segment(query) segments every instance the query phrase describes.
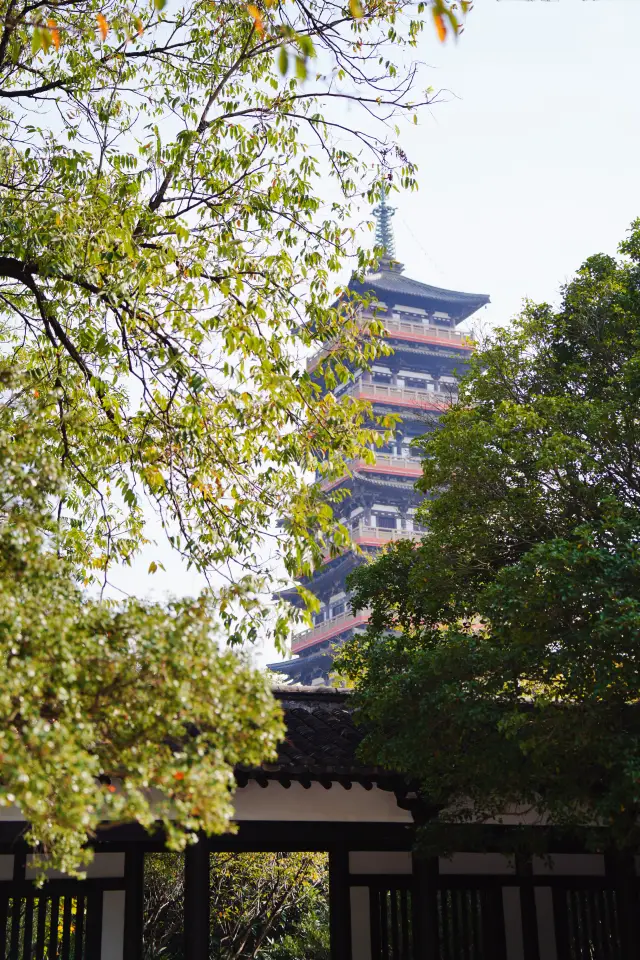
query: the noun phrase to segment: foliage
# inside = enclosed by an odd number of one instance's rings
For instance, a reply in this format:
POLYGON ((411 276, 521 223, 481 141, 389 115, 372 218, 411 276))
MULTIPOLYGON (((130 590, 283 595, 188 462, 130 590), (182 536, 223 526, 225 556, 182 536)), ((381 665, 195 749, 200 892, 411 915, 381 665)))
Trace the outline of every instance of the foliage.
POLYGON ((72 872, 89 859, 83 844, 102 820, 136 821, 147 827, 162 823, 174 848, 180 848, 196 831, 223 832, 232 810, 233 771, 235 764, 256 765, 273 753, 283 730, 280 711, 273 700, 265 678, 234 652, 220 650, 214 627, 215 620, 207 596, 157 606, 132 600, 116 605, 88 599, 77 585, 74 568, 60 553, 60 528, 51 511, 51 501, 63 492, 62 467, 53 453, 45 452, 50 416, 58 400, 17 386, 5 372, 0 417, 0 656, 4 677, 0 694, 0 806, 17 806, 30 825, 26 836, 52 867, 72 872))
MULTIPOLYGON (((408 0, 374 0, 361 4, 267 0, 263 3, 147 0, 134 8, 121 0, 40 0, 28 5, 0 2, 0 311, 4 355, 28 371, 35 388, 58 394, 45 443, 62 466, 67 486, 58 508, 65 528, 64 545, 87 579, 106 581, 113 564, 130 563, 145 543, 145 510, 154 507, 173 546, 216 584, 225 575, 231 586, 217 598, 218 613, 232 641, 252 640, 273 609, 269 560, 281 561, 289 574, 309 572, 334 540, 337 550, 348 536, 303 471, 341 474, 346 459, 365 451, 373 435, 363 428, 367 407, 347 395, 341 402, 323 396, 300 363, 301 352, 338 339, 330 375, 340 380, 381 351, 374 334, 363 345, 352 302, 337 306, 335 273, 349 262, 362 271, 373 259, 355 243, 359 205, 398 185, 413 188, 415 168, 392 138, 394 122, 431 98, 415 91, 419 69, 407 59, 418 41, 427 9, 408 0)), ((288 629, 282 609, 273 629, 281 645, 288 629)))
POLYGON ((356 681, 360 714, 370 727, 366 750, 374 761, 405 770, 420 783, 424 796, 448 823, 500 816, 517 804, 570 829, 600 824, 620 846, 636 844, 640 793, 640 440, 638 415, 640 392, 640 220, 621 247, 622 258, 592 256, 564 289, 560 307, 529 304, 511 327, 497 330, 473 359, 456 404, 424 440, 422 491, 429 495, 417 517, 429 529, 419 545, 399 543, 375 563, 356 572, 353 579, 355 608, 371 606, 374 611, 365 640, 354 639, 340 664, 356 681))
POLYGON ((455 39, 463 30, 464 19, 473 6, 471 0, 462 0, 458 3, 445 0, 432 0, 431 10, 435 28, 440 42, 445 42, 450 31, 455 39))
MULTIPOLYGON (((210 955, 225 960, 253 960, 258 957, 280 960, 328 960, 328 880, 325 854, 307 853, 223 853, 210 855, 210 910, 211 926, 210 955)), ((184 892, 183 857, 175 854, 149 854, 145 859, 144 960, 180 960, 183 956, 183 926, 184 892)))
POLYGON ((325 883, 324 889, 316 888, 309 902, 300 913, 295 923, 287 922, 279 936, 273 939, 270 945, 261 952, 271 960, 330 960, 330 938, 328 890, 325 883))

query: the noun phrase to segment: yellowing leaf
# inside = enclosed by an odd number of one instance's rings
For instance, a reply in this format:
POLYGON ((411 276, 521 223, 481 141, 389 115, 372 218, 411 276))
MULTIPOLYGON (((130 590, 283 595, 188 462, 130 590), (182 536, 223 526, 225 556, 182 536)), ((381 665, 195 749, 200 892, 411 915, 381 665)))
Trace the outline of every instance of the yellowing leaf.
POLYGON ((362 18, 364 14, 364 11, 360 0, 349 0, 349 7, 351 14, 354 18, 362 18))
POLYGON ((247 10, 253 19, 255 28, 257 32, 261 35, 264 33, 264 27, 263 22, 262 15, 260 11, 255 4, 248 4, 247 10))
POLYGON ((50 31, 52 41, 54 46, 57 51, 60 47, 60 33, 55 20, 50 18, 47 22, 47 25, 50 31))
POLYGON ((433 16, 437 34, 440 42, 444 42, 447 35, 447 31, 443 16, 435 10, 433 16))
POLYGON ((109 25, 106 19, 103 14, 99 13, 97 16, 97 20, 100 33, 103 41, 105 40, 108 34, 109 30, 109 25))

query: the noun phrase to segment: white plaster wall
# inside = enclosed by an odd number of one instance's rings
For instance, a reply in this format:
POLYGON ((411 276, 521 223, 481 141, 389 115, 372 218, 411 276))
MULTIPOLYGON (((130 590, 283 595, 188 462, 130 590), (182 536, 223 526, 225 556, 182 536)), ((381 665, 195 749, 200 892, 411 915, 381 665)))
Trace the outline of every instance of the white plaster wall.
POLYGON ((605 863, 604 856, 597 854, 554 854, 549 857, 532 857, 532 870, 535 875, 545 875, 549 874, 583 876, 605 876, 605 863))
POLYGON ((101 960, 123 960, 124 948, 125 895, 125 891, 104 891, 103 896, 103 916, 101 946, 101 960))
POLYGON ((369 887, 351 887, 350 892, 352 960, 371 960, 370 904, 369 887))
POLYGON ((540 957, 544 960, 557 960, 557 955, 555 935, 554 913, 552 891, 550 887, 535 887, 534 894, 536 908, 540 957))
POLYGON ((328 790, 318 783, 312 783, 308 790, 295 781, 287 789, 276 781, 270 781, 267 787, 262 788, 255 781, 250 781, 247 786, 237 789, 234 799, 234 820, 299 821, 371 822, 412 823, 411 813, 398 807, 394 793, 374 787, 368 790, 356 783, 348 790, 336 783, 328 790))
MULTIPOLYGON (((125 853, 100 852, 95 854, 93 860, 86 869, 87 878, 111 878, 124 877, 125 861, 125 853)), ((30 853, 26 859, 25 879, 34 879, 37 873, 36 869, 32 865, 34 857, 30 853)), ((48 870, 45 875, 50 879, 68 879, 68 875, 55 870, 48 870)))
POLYGON ((351 851, 349 855, 349 868, 350 874, 371 874, 410 875, 412 871, 412 862, 411 853, 404 851, 351 851))
POLYGON ((449 857, 439 857, 439 873, 444 874, 470 874, 474 875, 487 874, 503 874, 512 875, 516 872, 514 859, 498 853, 483 853, 472 852, 468 853, 456 853, 449 857))

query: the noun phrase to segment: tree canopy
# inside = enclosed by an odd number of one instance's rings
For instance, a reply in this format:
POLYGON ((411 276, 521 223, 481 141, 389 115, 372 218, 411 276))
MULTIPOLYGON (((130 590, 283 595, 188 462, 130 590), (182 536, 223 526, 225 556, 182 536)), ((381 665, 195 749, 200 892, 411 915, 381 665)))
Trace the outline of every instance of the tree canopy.
POLYGON ((88 598, 77 583, 75 566, 64 556, 63 539, 51 507, 52 498, 63 493, 60 463, 43 442, 48 433, 47 406, 57 402, 15 385, 7 372, 1 379, 5 401, 0 407, 0 657, 4 669, 0 700, 0 806, 17 807, 29 825, 27 837, 51 867, 73 872, 87 862, 86 840, 102 821, 136 821, 149 828, 162 824, 171 846, 180 847, 200 829, 210 833, 225 831, 231 814, 235 764, 256 766, 273 753, 283 730, 280 712, 272 698, 267 679, 236 654, 224 648, 207 597, 157 604, 131 600, 115 605, 88 598))
MULTIPOLYGON (((68 549, 86 578, 106 582, 112 565, 131 562, 145 542, 145 510, 155 509, 174 548, 210 578, 223 573, 233 586, 217 604, 232 639, 254 638, 271 605, 255 598, 272 594, 266 557, 276 557, 290 574, 303 572, 321 559, 333 516, 303 471, 333 472, 370 442, 361 402, 323 397, 299 361, 305 351, 337 338, 343 358, 360 365, 377 354, 375 337, 361 349, 353 304, 336 305, 336 272, 347 263, 364 270, 372 255, 356 243, 360 204, 394 185, 415 186, 415 169, 396 142, 393 124, 431 99, 411 58, 427 13, 424 5, 385 0, 362 4, 268 0, 263 3, 149 0, 134 7, 120 0, 63 0, 25 4, 6 0, 0 7, 0 181, 2 193, 0 240, 0 318, 4 356, 31 378, 34 388, 56 393, 46 444, 62 466, 67 486, 59 507, 68 549)), ((287 634, 284 617, 273 628, 280 643, 287 634)), ((338 362, 333 375, 344 379, 348 367, 338 362)))
POLYGON ((432 97, 416 91, 420 72, 411 59, 425 18, 458 16, 441 0, 433 8, 395 0, 359 2, 147 0, 134 6, 121 0, 4 0, 0 4, 0 356, 2 362, 0 499, 4 513, 0 565, 0 650, 5 678, 0 704, 0 804, 17 805, 30 823, 29 839, 60 869, 72 870, 84 861, 83 844, 102 819, 162 820, 174 847, 199 831, 220 831, 228 825, 235 763, 254 765, 271 755, 283 728, 263 678, 220 645, 254 639, 267 621, 281 646, 288 635, 287 616, 273 605, 273 559, 289 574, 309 572, 331 542, 346 537, 305 472, 337 473, 377 435, 366 429, 367 407, 352 398, 323 397, 300 361, 327 340, 338 341, 330 375, 340 379, 378 354, 375 321, 363 348, 354 303, 341 296, 336 273, 347 264, 364 271, 373 253, 358 245, 359 205, 396 186, 414 187, 416 170, 396 142, 395 123, 432 97), (198 600, 154 604, 102 602, 83 588, 107 585, 113 566, 131 564, 147 542, 148 511, 155 511, 172 546, 209 578, 211 588, 198 600))
POLYGON ((420 487, 427 496, 417 515, 428 530, 419 543, 396 543, 380 559, 353 574, 353 606, 373 608, 368 633, 352 640, 339 665, 355 679, 360 715, 369 724, 365 750, 375 761, 405 771, 419 782, 424 798, 446 823, 498 818, 514 807, 533 810, 535 820, 573 829, 600 825, 621 846, 637 843, 640 794, 640 330, 640 220, 620 247, 620 258, 600 254, 589 258, 563 290, 560 306, 529 303, 512 325, 494 331, 473 357, 456 403, 422 442, 424 457, 420 487))

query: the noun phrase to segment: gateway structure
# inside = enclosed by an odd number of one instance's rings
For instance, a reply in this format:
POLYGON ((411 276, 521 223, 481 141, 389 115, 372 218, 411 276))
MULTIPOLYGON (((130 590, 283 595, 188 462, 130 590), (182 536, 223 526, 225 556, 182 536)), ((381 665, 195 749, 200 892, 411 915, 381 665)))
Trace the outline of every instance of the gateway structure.
MULTIPOLYGON (((222 851, 327 851, 329 860, 330 960, 629 960, 640 956, 640 882, 637 857, 589 852, 590 844, 571 844, 548 825, 537 826, 551 855, 544 857, 510 853, 520 848, 522 818, 508 815, 502 824, 469 824, 466 844, 459 827, 453 856, 420 856, 415 847, 418 826, 438 815, 402 775, 366 765, 357 751, 364 732, 353 722, 349 693, 330 689, 285 687, 275 691, 284 709, 287 731, 276 762, 259 768, 236 770, 235 820, 238 833, 201 839, 185 853, 183 944, 179 960, 209 960, 220 955, 211 937, 210 854, 222 851)), ((136 825, 105 825, 91 841, 96 853, 87 879, 80 881, 52 873, 43 886, 35 886, 31 853, 22 839, 26 826, 18 810, 0 810, 0 960, 150 960, 144 941, 146 855, 165 848, 161 831, 147 833, 136 825)))
MULTIPOLYGON (((402 264, 396 260, 391 223, 392 210, 383 201, 376 210, 377 223, 376 242, 386 250, 377 271, 350 285, 354 293, 372 298, 376 318, 384 323, 387 341, 394 353, 377 361, 369 372, 359 372, 337 392, 370 401, 375 415, 394 414, 401 416, 392 441, 376 450, 375 463, 353 462, 349 475, 331 486, 347 486, 350 494, 339 504, 340 517, 351 530, 353 542, 365 553, 375 553, 391 541, 421 534, 414 517, 420 498, 413 485, 421 473, 419 454, 411 443, 430 429, 435 419, 457 395, 456 381, 474 345, 457 327, 490 301, 488 296, 439 288, 405 276, 402 264)), ((349 607, 345 578, 362 559, 352 550, 329 561, 306 585, 322 603, 312 628, 298 635, 292 644, 293 660, 270 665, 271 669, 287 676, 293 682, 307 684, 328 684, 334 649, 365 625, 368 616, 365 610, 353 616, 349 607)), ((308 360, 308 370, 315 374, 328 346, 308 360)), ((283 594, 292 604, 302 604, 294 587, 283 594)))

